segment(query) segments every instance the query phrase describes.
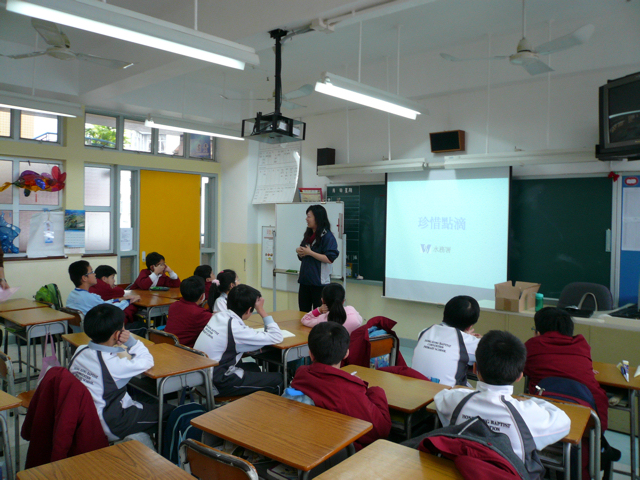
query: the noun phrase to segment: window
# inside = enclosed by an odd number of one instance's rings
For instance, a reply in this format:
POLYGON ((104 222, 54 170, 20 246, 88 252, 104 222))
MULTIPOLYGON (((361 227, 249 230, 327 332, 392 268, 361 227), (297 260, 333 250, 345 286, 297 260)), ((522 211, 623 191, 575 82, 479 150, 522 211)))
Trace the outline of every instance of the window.
POLYGON ((183 134, 174 131, 159 129, 158 132, 158 153, 161 154, 171 155, 184 156, 184 145, 183 134))
MULTIPOLYGON (((21 253, 26 253, 28 243, 31 217, 47 208, 52 210, 61 207, 61 192, 48 192, 42 191, 32 192, 27 196, 23 195, 26 190, 12 186, 0 193, 0 214, 3 214, 4 221, 16 227, 21 231, 14 238, 11 232, 7 241, 21 253)), ((62 167, 61 163, 45 163, 0 157, 0 178, 16 181, 21 174, 28 169, 39 174, 44 173, 50 173, 54 166, 62 167)))
POLYGON ((58 142, 58 131, 59 123, 58 116, 48 114, 20 111, 20 139, 35 140, 45 142, 58 142))
MULTIPOLYGON (((0 107, 0 137, 11 137, 11 110, 8 108, 0 107)), ((6 176, 2 178, 7 178, 6 176)))
POLYGON ((217 189, 217 176, 202 176, 201 181, 201 249, 201 264, 206 265, 210 265, 217 272, 216 263, 216 235, 217 189))
POLYGON ((85 166, 84 189, 85 219, 85 253, 112 253, 114 249, 113 244, 113 189, 113 168, 102 166, 85 166))
POLYGON ((145 126, 144 122, 126 119, 124 121, 124 131, 123 146, 124 150, 130 150, 150 153, 152 150, 152 129, 145 126))
POLYGON ((115 149, 117 146, 117 117, 87 113, 85 116, 85 145, 98 147, 115 149))
POLYGON ((189 157, 193 158, 197 158, 210 160, 214 160, 215 146, 215 138, 207 135, 189 134, 189 157))
POLYGON ((121 167, 118 172, 118 214, 119 236, 117 241, 119 258, 118 279, 119 283, 132 283, 136 278, 138 274, 138 233, 137 229, 139 224, 138 198, 139 186, 139 171, 136 169, 124 168, 121 167))

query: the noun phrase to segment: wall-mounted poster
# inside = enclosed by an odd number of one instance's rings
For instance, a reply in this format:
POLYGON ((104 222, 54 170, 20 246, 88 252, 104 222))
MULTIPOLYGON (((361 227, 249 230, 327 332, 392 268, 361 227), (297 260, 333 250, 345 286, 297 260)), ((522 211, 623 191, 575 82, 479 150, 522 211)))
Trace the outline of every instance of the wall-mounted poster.
POLYGON ((65 210, 64 221, 64 239, 65 253, 84 253, 85 247, 85 210, 65 210))
POLYGON ((212 152, 213 144, 212 137, 205 135, 190 134, 190 157, 195 158, 204 158, 209 159, 213 158, 212 152))

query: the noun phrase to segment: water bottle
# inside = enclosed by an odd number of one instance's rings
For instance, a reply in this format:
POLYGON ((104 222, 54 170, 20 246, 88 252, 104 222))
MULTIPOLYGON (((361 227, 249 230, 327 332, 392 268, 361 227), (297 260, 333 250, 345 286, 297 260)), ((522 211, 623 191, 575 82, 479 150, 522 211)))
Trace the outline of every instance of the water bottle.
POLYGON ((535 310, 536 312, 542 309, 544 305, 544 297, 542 293, 536 293, 535 302, 535 310))

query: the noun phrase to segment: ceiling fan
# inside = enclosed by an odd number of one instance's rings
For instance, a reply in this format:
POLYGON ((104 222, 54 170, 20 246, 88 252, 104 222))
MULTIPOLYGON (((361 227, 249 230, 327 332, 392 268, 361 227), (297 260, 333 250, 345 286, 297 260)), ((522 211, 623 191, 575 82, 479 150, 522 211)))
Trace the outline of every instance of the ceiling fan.
POLYGON ((60 60, 71 60, 75 59, 85 61, 110 68, 115 69, 126 69, 134 64, 129 62, 111 59, 88 54, 73 52, 70 48, 70 42, 68 37, 59 28, 57 24, 32 17, 31 22, 32 26, 50 47, 45 50, 25 54, 11 55, 1 55, 13 59, 22 59, 40 56, 47 55, 60 60))
POLYGON ((531 75, 543 74, 554 70, 538 58, 542 55, 547 55, 568 49, 587 42, 593 33, 595 26, 588 24, 583 26, 571 33, 542 44, 534 48, 526 38, 525 32, 526 28, 526 23, 525 0, 523 0, 522 17, 522 37, 517 46, 517 50, 515 54, 504 56, 497 56, 480 58, 458 58, 446 53, 439 53, 443 59, 455 62, 459 61, 476 60, 505 59, 509 59, 510 63, 521 66, 531 75))

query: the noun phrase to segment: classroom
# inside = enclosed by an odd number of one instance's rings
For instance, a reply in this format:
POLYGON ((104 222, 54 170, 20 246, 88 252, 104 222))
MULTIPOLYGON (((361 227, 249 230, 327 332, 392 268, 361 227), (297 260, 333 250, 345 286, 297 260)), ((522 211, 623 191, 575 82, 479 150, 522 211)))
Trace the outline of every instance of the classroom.
MULTIPOLYGON (((75 59, 65 62, 47 53, 33 58, 8 58, 48 48, 27 17, 0 8, 0 90, 79 105, 82 115, 50 119, 35 130, 40 115, 0 106, 0 184, 15 181, 22 170, 44 171, 57 164, 67 177, 63 191, 24 201, 22 190, 12 186, 0 194, 0 212, 23 232, 15 241, 18 253, 5 253, 4 273, 11 286, 21 288, 15 297, 31 298, 42 285, 55 282, 65 300, 73 288, 66 272, 70 264, 80 259, 117 269, 119 283, 133 282, 144 263, 143 254, 159 250, 181 278, 189 277, 197 264, 210 264, 215 271, 234 269, 242 282, 262 291, 267 312, 274 311, 272 290, 264 284, 262 228, 276 225, 275 204, 253 204, 260 152, 267 145, 250 139, 239 141, 211 137, 205 147, 195 149, 196 137, 144 126, 147 116, 213 125, 239 136, 243 120, 273 110, 275 90, 273 41, 268 32, 277 28, 297 32, 282 45, 282 93, 293 92, 320 79, 322 72, 331 72, 419 103, 423 114, 411 120, 317 93, 291 99, 305 108, 283 109, 283 115, 306 122, 306 138, 301 143, 297 187, 322 189, 325 196, 331 185, 385 184, 385 173, 318 175, 317 149, 335 148, 335 165, 370 164, 419 159, 435 170, 447 154, 483 158, 512 153, 511 181, 593 178, 639 174, 640 165, 632 161, 599 161, 593 152, 598 140, 598 88, 611 80, 640 72, 640 3, 636 0, 515 1, 424 0, 296 2, 296 6, 266 2, 128 2, 112 0, 107 3, 253 48, 260 63, 238 70, 69 27, 62 27, 74 52, 134 63, 126 69, 114 69, 75 59), (28 222, 34 211, 43 209, 87 211, 87 246, 84 254, 73 253, 40 258, 27 258, 28 222), (449 62, 441 54, 462 58, 482 58, 513 54, 523 34, 523 7, 526 11, 526 38, 536 46, 591 24, 595 32, 584 44, 542 58, 554 71, 534 76, 505 59, 449 62), (467 148, 461 152, 433 154, 428 133, 464 130, 467 148), (549 162, 528 165, 518 159, 549 150, 549 162), (118 132, 113 138, 94 141, 95 126, 118 132), (559 158, 570 152, 571 163, 559 158)), ((347 279, 347 300, 366 320, 379 314, 398 321, 395 330, 402 346, 412 349, 421 330, 442 321, 443 304, 385 298, 381 281, 347 279)), ((592 344, 594 360, 616 364, 623 358, 637 366, 640 329, 579 323, 576 330, 592 344)), ((524 340, 532 336, 530 317, 484 309, 477 330, 505 329, 524 340)), ((619 235, 621 187, 612 180, 612 224, 614 246, 619 235)), ((277 311, 298 310, 298 294, 290 291, 276 291, 277 311)), ((613 246, 610 285, 616 301, 623 297, 619 288, 620 261, 613 246)), ((612 420, 621 431, 629 430, 627 418, 612 420)), ((305 230, 304 218, 298 218, 300 234, 305 230)), ((510 278, 537 283, 537 278, 510 278)))

